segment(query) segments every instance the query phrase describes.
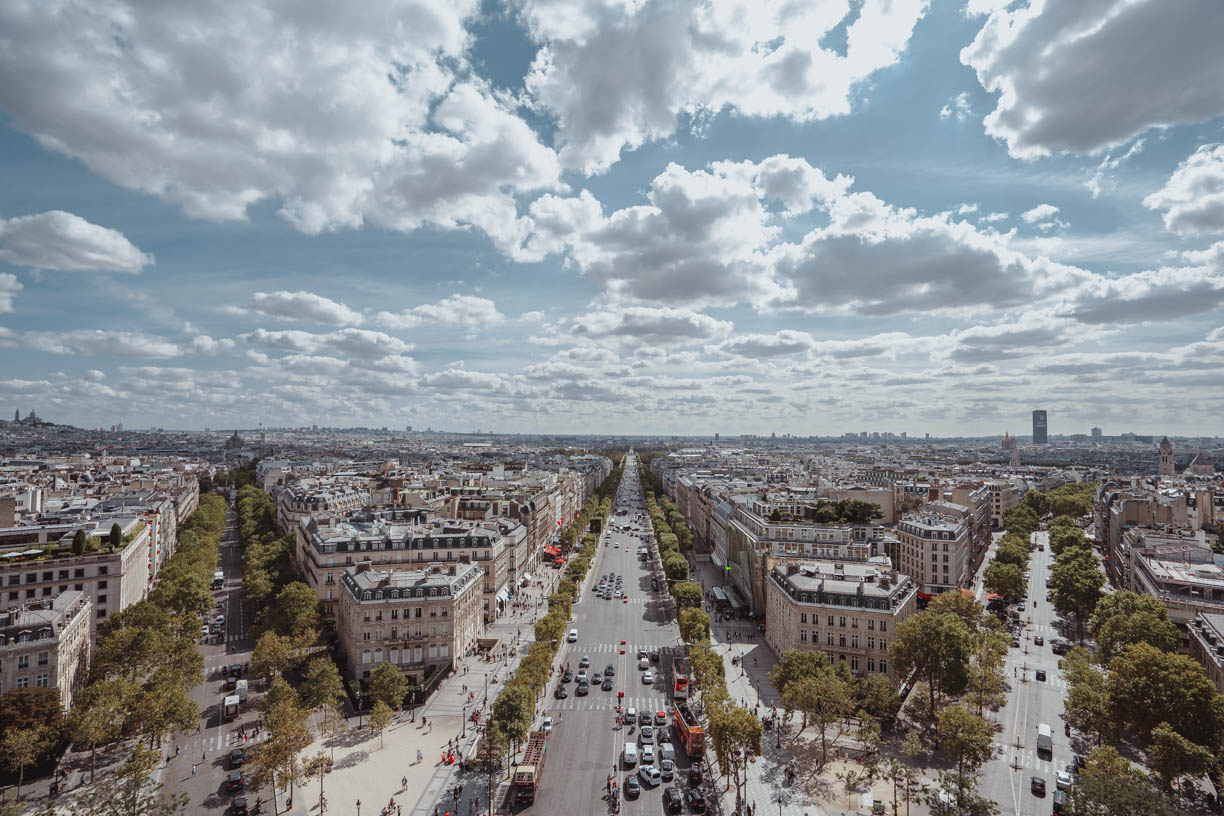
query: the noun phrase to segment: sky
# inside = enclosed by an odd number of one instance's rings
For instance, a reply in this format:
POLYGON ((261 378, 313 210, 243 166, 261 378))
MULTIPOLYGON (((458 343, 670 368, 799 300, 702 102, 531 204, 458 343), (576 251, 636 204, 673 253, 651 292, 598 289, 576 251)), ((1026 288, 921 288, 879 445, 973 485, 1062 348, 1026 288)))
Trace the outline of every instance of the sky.
POLYGON ((126 0, 11 0, 0 8, 0 407, 85 427, 247 428, 306 424, 533 433, 828 434, 867 430, 950 435, 1029 434, 1032 409, 1047 409, 1050 433, 1223 434, 1224 412, 1224 6, 1216 0, 811 0, 414 0, 340 4, 255 0, 151 4, 126 0))

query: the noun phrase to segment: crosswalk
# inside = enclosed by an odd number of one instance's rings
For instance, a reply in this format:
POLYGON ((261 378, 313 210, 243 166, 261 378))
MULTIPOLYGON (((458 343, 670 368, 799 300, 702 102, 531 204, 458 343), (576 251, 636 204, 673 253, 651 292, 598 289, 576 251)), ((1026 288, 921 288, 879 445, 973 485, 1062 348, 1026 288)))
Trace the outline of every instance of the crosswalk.
POLYGON ((593 690, 587 697, 576 697, 572 692, 567 699, 561 700, 551 698, 545 707, 548 711, 601 711, 614 712, 617 705, 636 708, 640 711, 668 711, 669 702, 662 695, 638 696, 627 696, 619 701, 614 692, 605 692, 593 690))
MULTIPOLYGON (((618 653, 623 649, 627 655, 636 659, 639 648, 646 649, 648 653, 653 650, 665 650, 670 647, 666 644, 653 644, 637 645, 631 644, 622 646, 617 643, 609 643, 605 642, 590 644, 585 644, 580 641, 569 645, 570 653, 580 655, 603 653, 618 653)), ((651 667, 658 672, 660 663, 656 662, 651 667)))
POLYGON ((1014 767, 1018 766, 1045 774, 1053 774, 1066 765, 1065 761, 1060 765, 1055 761, 1038 758, 1035 750, 1017 749, 1012 746, 1005 746, 995 743, 996 755, 1004 757, 1008 765, 1014 767))

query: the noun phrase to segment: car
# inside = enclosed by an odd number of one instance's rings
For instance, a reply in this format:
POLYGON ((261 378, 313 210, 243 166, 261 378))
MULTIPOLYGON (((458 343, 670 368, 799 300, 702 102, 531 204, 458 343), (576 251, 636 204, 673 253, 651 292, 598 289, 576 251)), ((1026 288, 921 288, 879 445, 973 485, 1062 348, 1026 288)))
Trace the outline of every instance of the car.
POLYGON ((1012 647, 1017 648, 1020 646, 1020 641, 1016 636, 1011 637, 1012 647))
POLYGON ((624 718, 624 722, 628 724, 636 722, 637 716, 637 710, 633 707, 628 707, 625 711, 624 718))
POLYGON ((230 810, 231 816, 248 816, 248 806, 245 798, 240 797, 235 799, 231 803, 230 810))
POLYGON ((570 629, 567 638, 567 642, 573 643, 578 641, 578 634, 577 629, 570 629))
POLYGON ((567 688, 564 684, 558 684, 554 695, 556 699, 567 699, 569 695, 567 688))
POLYGON ((656 726, 656 738, 660 745, 671 741, 671 734, 669 726, 666 725, 656 726))
POLYGON ((1046 785, 1045 781, 1042 777, 1032 776, 1030 782, 1031 792, 1037 796, 1044 797, 1046 793, 1046 785))
POLYGON ((1036 670, 1035 675, 1036 680, 1041 682, 1045 682, 1047 678, 1046 670, 1036 670))
POLYGON ((646 726, 651 724, 651 715, 648 711, 643 711, 639 713, 639 725, 646 726))
POLYGON ((602 684, 603 678, 601 672, 597 671, 591 676, 590 682, 595 685, 599 685, 602 684))
POLYGON ((649 669, 651 665, 648 659, 644 656, 639 659, 638 666, 638 670, 644 670, 649 669))
POLYGON ((612 678, 605 676, 601 688, 605 691, 612 691, 614 687, 614 683, 612 678))
POLYGON ((580 682, 576 689, 576 696, 586 696, 589 692, 589 684, 585 682, 580 682))
POLYGON ((240 677, 244 672, 244 667, 240 664, 232 664, 228 666, 227 671, 230 676, 234 678, 240 677))
POLYGON ((648 725, 641 727, 639 734, 639 742, 643 745, 653 744, 654 738, 653 728, 648 725))
POLYGON ((675 764, 673 760, 664 758, 660 761, 659 766, 661 775, 664 781, 673 781, 675 770, 675 764))
POLYGON ((654 724, 658 726, 666 725, 667 721, 667 714, 663 711, 660 710, 655 712, 654 717, 654 724))
POLYGON ((1075 754, 1073 756, 1074 765, 1078 770, 1082 770, 1086 769, 1086 759, 1083 755, 1075 754))
POLYGON ((234 691, 237 685, 237 681, 234 677, 229 677, 224 681, 223 685, 224 691, 234 691))
POLYGON ((652 590, 657 591, 659 588, 658 584, 657 579, 652 579, 651 584, 652 590))
POLYGON ((666 787, 663 793, 663 803, 666 810, 672 813, 680 813, 683 807, 683 800, 677 788, 673 787, 666 787))
POLYGON ((615 675, 615 669, 612 664, 608 664, 604 671, 604 677, 611 677, 615 675))
POLYGON ((638 774, 642 782, 651 787, 657 786, 661 781, 661 773, 651 764, 644 764, 639 767, 638 774))
POLYGON ((541 720, 540 730, 549 735, 553 729, 553 718, 550 716, 546 716, 541 720))
POLYGON ((1058 790, 1066 790, 1070 788, 1072 784, 1072 775, 1066 771, 1058 771, 1056 778, 1056 786, 1058 790))
POLYGON ((622 596, 622 592, 619 588, 614 592, 614 597, 619 598, 623 597, 622 596))
POLYGON ((591 664, 591 660, 589 656, 584 656, 580 659, 579 668, 582 669, 588 668, 591 664))
POLYGON ((201 634, 200 632, 201 637, 208 637, 210 633, 210 626, 207 624, 202 624, 201 629, 201 634))
POLYGON ((1060 816, 1065 813, 1067 799, 1067 795, 1064 791, 1056 790, 1053 801, 1052 812, 1056 816, 1060 816))
POLYGON ((637 651, 637 656, 639 660, 647 658, 648 654, 646 648, 639 648, 637 651))
POLYGON ((243 789, 244 784, 243 773, 241 769, 230 770, 227 775, 225 787, 227 792, 243 789))
POLYGON ((232 769, 240 767, 244 764, 245 758, 245 751, 241 748, 234 748, 229 755, 229 760, 230 768, 232 769))
POLYGON ((690 810, 697 813, 701 813, 705 812, 707 805, 705 798, 699 789, 695 788, 690 788, 686 790, 685 795, 690 810))
POLYGON ((1065 655, 1068 650, 1067 644, 1061 641, 1057 641, 1052 644, 1052 652, 1056 655, 1065 655))
POLYGON ((1017 610, 1021 612, 1025 611, 1025 604, 1020 602, 1017 606, 1017 610))
POLYGON ((572 681, 574 676, 572 670, 566 669, 562 677, 562 683, 568 683, 572 681))
POLYGON ((700 785, 703 781, 704 776, 702 766, 698 763, 690 767, 688 774, 689 785, 696 786, 700 785))
POLYGON ((626 777, 624 785, 624 793, 627 798, 636 798, 640 793, 641 788, 636 775, 630 775, 626 777))
POLYGON ((223 630, 222 626, 219 624, 213 624, 210 629, 210 633, 214 635, 222 634, 223 630))
POLYGON ((660 658, 660 649, 653 649, 650 653, 649 657, 652 662, 659 662, 660 658))
POLYGON ((218 614, 215 619, 215 623, 221 626, 224 626, 226 619, 224 614, 218 614))
POLYGON ((1044 646, 1044 639, 1041 635, 1034 636, 1034 644, 1037 646, 1044 646))
POLYGON ((654 675, 652 671, 648 670, 643 673, 642 678, 643 683, 647 685, 653 685, 654 681, 654 675))
POLYGON ((576 681, 580 684, 589 683, 589 678, 586 671, 580 670, 576 676, 576 681))

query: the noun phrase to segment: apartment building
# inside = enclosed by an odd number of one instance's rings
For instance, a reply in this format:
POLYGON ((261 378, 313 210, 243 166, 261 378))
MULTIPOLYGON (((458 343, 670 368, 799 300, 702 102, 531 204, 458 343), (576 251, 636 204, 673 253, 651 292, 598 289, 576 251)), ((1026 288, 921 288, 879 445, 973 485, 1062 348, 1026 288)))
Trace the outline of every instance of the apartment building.
POLYGON ((1183 631, 1183 646, 1186 637, 1185 630, 1199 613, 1224 614, 1224 556, 1215 555, 1206 544, 1204 533, 1181 530, 1157 530, 1146 528, 1131 528, 1124 533, 1125 548, 1130 558, 1128 587, 1131 591, 1148 594, 1163 601, 1168 610, 1169 619, 1183 631))
POLYGON ((0 693, 13 689, 32 687, 55 688, 59 693, 61 705, 65 712, 70 709, 74 694, 85 681, 92 648, 92 625, 91 602, 89 596, 78 590, 68 590, 49 599, 32 601, 0 611, 0 693))
POLYGON ((434 672, 455 667, 457 659, 472 651, 483 629, 481 589, 484 571, 475 563, 427 564, 423 569, 377 570, 369 559, 344 569, 340 578, 338 641, 342 663, 349 677, 366 681, 377 664, 386 661, 402 670, 411 685, 423 684, 434 672))
POLYGON ((895 684, 898 680, 888 657, 888 645, 898 626, 917 610, 917 587, 907 576, 891 571, 883 571, 868 563, 817 562, 780 564, 771 570, 766 586, 767 643, 779 658, 788 650, 822 650, 834 661, 845 663, 856 676, 875 673, 884 674, 895 684))
POLYGON ((992 527, 996 529, 1003 529, 1003 513, 1019 504, 1021 497, 1019 489, 1014 482, 1008 479, 991 479, 986 481, 990 496, 990 515, 992 527))
POLYGON ((984 558, 992 539, 992 529, 993 497, 989 487, 985 482, 978 481, 960 483, 943 491, 943 497, 951 503, 965 508, 969 528, 971 556, 969 570, 971 575, 976 573, 984 558))
POLYGON ((303 479, 276 488, 277 528, 282 535, 288 534, 295 529, 299 520, 305 517, 322 514, 327 515, 342 515, 362 509, 371 503, 369 490, 366 485, 352 482, 346 479, 303 479))
POLYGON ((296 529, 295 565, 300 578, 318 592, 327 626, 334 628, 338 612, 339 582, 345 570, 363 561, 369 561, 373 570, 398 571, 419 570, 432 563, 450 564, 471 562, 479 567, 483 575, 479 588, 485 620, 493 620, 502 612, 513 588, 509 583, 511 559, 514 553, 499 528, 500 521, 429 520, 425 511, 406 509, 364 510, 342 518, 321 516, 300 518, 296 529))
POLYGON ((1219 692, 1224 693, 1224 614, 1199 612, 1188 629, 1189 655, 1202 664, 1208 677, 1216 687, 1219 692))
POLYGON ((920 597, 928 598, 968 584, 972 574, 969 570, 971 558, 969 523, 962 507, 942 502, 932 502, 922 506, 917 512, 905 516, 895 530, 899 543, 899 570, 912 577, 917 584, 920 597))

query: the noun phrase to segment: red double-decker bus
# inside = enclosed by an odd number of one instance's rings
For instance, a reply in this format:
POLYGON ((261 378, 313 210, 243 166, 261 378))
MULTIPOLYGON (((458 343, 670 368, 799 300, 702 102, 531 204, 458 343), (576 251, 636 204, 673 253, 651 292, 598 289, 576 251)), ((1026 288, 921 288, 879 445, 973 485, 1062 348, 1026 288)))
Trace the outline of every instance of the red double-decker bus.
POLYGON ((686 703, 680 702, 674 702, 672 708, 672 719, 675 730, 686 752, 691 756, 698 756, 704 753, 705 743, 705 734, 699 720, 686 703))

